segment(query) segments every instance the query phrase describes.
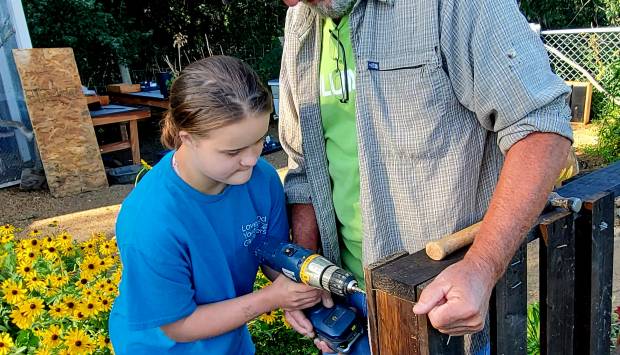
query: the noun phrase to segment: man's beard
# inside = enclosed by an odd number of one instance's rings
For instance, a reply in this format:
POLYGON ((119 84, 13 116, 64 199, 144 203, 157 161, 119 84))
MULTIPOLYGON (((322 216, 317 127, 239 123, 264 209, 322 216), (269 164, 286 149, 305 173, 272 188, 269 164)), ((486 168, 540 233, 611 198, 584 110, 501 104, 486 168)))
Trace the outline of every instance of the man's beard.
POLYGON ((315 5, 310 7, 315 11, 321 16, 330 18, 334 19, 338 19, 343 17, 348 14, 351 9, 356 1, 357 0, 328 0, 324 1, 320 1, 315 5))

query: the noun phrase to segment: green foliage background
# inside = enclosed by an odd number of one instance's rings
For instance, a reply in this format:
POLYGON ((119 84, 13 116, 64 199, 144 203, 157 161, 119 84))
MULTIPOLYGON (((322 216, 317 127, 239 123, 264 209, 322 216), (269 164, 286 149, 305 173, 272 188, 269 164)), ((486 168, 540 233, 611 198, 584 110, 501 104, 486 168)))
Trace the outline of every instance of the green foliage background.
MULTIPOLYGON (((173 44, 173 36, 178 33, 187 35, 187 44, 182 48, 183 64, 208 54, 205 36, 208 37, 210 47, 215 54, 224 53, 242 58, 252 65, 265 80, 278 76, 281 47, 278 37, 282 36, 286 11, 286 6, 279 0, 131 0, 22 0, 33 45, 37 47, 70 47, 74 49, 79 71, 84 84, 90 87, 101 87, 108 83, 120 81, 118 63, 125 63, 132 69, 150 72, 159 68, 163 70, 168 69, 162 58, 167 54, 172 61, 178 56, 173 44)), ((151 80, 147 75, 133 80, 151 80)))

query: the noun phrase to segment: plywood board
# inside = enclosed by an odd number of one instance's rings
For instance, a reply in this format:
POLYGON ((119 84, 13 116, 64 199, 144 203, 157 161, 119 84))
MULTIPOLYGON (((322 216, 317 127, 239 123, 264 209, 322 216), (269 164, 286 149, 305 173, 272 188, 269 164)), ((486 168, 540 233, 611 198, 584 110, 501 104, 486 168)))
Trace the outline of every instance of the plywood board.
POLYGON ((65 196, 107 187, 107 181, 86 100, 81 89, 81 84, 72 48, 38 48, 36 49, 14 49, 13 54, 22 85, 27 106, 51 193, 57 197, 65 196))

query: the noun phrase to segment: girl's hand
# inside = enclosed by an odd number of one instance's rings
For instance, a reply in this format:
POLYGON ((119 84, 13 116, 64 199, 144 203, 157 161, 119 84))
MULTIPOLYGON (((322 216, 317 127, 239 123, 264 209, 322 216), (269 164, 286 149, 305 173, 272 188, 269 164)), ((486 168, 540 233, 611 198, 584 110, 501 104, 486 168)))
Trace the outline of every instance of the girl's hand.
POLYGON ((322 290, 299 283, 297 283, 280 274, 268 288, 274 303, 274 308, 281 308, 287 311, 299 310, 311 307, 321 301, 322 290))
POLYGON ((314 340, 315 346, 324 353, 335 353, 325 342, 318 339, 313 329, 312 323, 310 322, 302 311, 284 311, 285 318, 294 330, 301 334, 314 340))

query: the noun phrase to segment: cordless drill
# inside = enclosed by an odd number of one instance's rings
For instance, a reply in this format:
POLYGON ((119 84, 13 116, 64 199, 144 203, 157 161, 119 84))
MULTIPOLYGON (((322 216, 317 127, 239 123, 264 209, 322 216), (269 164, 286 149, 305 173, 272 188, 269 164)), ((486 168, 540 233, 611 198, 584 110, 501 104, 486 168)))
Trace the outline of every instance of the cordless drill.
MULTIPOLYGON (((258 259, 260 263, 280 272, 292 280, 314 287, 323 289, 339 296, 345 296, 358 292, 364 293, 351 273, 337 266, 324 257, 310 250, 295 244, 257 237, 249 246, 258 259)), ((304 311, 314 328, 318 338, 326 342, 332 349, 345 354, 351 349, 351 345, 360 337, 364 330, 364 320, 359 316, 354 308, 337 303, 332 308, 326 308, 320 303, 304 311)))

